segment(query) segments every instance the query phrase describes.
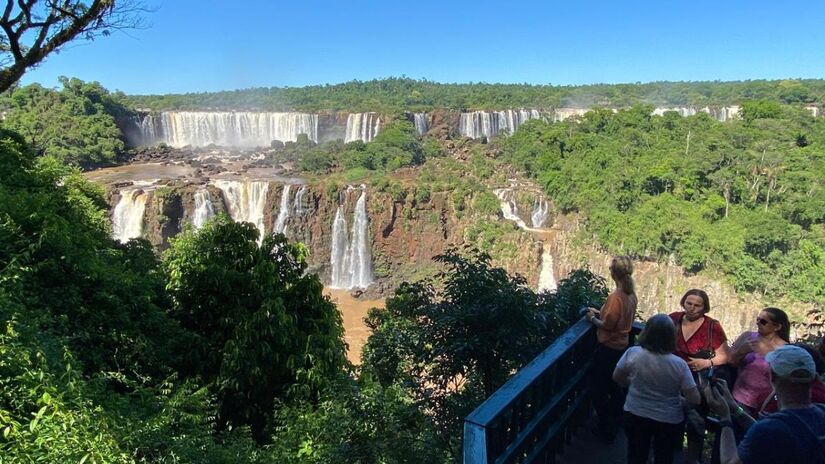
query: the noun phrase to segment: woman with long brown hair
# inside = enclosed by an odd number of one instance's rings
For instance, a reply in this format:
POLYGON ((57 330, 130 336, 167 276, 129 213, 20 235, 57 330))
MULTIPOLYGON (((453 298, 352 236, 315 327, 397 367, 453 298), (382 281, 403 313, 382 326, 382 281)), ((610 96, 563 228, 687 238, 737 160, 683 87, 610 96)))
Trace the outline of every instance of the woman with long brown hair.
POLYGON ((732 391, 734 399, 744 407, 753 417, 757 417, 760 410, 773 391, 770 379, 770 368, 765 358, 768 353, 790 342, 790 322, 786 313, 780 309, 772 307, 768 307, 761 310, 756 319, 757 327, 757 332, 744 332, 734 343, 730 357, 731 364, 739 367, 739 374, 732 391))
POLYGON ((628 346, 630 332, 637 308, 637 298, 635 292, 635 285, 632 277, 633 267, 631 259, 626 256, 613 257, 610 266, 610 272, 616 288, 608 297, 601 309, 588 308, 587 320, 597 327, 597 345, 593 369, 593 402, 598 418, 598 423, 594 432, 600 438, 609 442, 614 441, 622 414, 624 399, 623 390, 613 380, 613 371, 628 346))

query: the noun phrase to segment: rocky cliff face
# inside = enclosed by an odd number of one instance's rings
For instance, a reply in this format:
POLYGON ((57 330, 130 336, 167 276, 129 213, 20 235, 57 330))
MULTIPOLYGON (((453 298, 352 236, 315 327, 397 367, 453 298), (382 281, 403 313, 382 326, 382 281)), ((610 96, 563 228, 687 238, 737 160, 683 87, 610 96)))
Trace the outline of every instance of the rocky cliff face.
MULTIPOLYGON (((335 184, 327 178, 308 183, 296 178, 268 182, 260 213, 264 229, 268 232, 280 226, 290 240, 303 242, 308 246, 310 270, 319 274, 324 283, 331 283, 333 226, 339 207, 351 240, 356 206, 362 192, 366 190, 367 236, 373 281, 366 289, 352 289, 353 293, 367 297, 388 296, 403 281, 415 280, 431 274, 437 269, 431 258, 454 246, 474 245, 491 251, 495 264, 524 276, 532 288, 550 288, 574 269, 586 267, 606 277, 611 256, 596 246, 576 217, 554 214, 551 202, 534 186, 514 180, 507 186, 489 186, 501 202, 501 211, 497 214, 457 209, 456 200, 449 191, 436 191, 423 195, 416 194, 414 171, 404 181, 408 188, 400 192, 378 186, 335 184), (535 215, 542 210, 542 201, 548 205, 541 223, 536 223, 535 215), (287 201, 282 199, 288 183, 287 201)), ((722 281, 705 275, 688 275, 674 263, 636 262, 635 276, 640 303, 639 314, 643 318, 658 312, 677 311, 682 293, 691 288, 701 288, 709 292, 713 309, 711 315, 720 320, 731 339, 743 330, 752 329, 754 315, 768 303, 753 295, 740 295, 722 281)), ((195 221, 197 194, 209 193, 212 214, 231 212, 232 204, 215 180, 200 176, 188 179, 174 178, 143 189, 149 196, 143 215, 143 235, 159 249, 166 248, 170 238, 195 221)), ((118 190, 135 188, 131 185, 121 185, 110 195, 113 208, 119 199, 118 190)), ((799 316, 809 309, 799 305, 793 307, 779 304, 799 316)), ((434 129, 445 125, 434 115, 434 129)), ((256 182, 239 176, 235 182, 256 182)), ((473 204, 472 198, 466 198, 463 204, 473 204)))

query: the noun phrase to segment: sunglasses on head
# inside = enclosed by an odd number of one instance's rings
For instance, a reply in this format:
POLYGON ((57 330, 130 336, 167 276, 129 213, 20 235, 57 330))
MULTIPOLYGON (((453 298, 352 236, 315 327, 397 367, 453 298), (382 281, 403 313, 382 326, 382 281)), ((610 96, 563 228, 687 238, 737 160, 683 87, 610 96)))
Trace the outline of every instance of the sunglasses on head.
POLYGON ((757 324, 760 325, 765 325, 772 321, 769 320, 764 318, 759 318, 759 316, 756 320, 757 324))

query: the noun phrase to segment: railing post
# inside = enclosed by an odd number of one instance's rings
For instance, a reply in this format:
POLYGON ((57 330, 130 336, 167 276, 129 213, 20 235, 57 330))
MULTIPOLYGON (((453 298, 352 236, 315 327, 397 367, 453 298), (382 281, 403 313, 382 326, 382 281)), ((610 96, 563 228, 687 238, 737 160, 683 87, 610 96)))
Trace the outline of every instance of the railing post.
POLYGON ((465 420, 464 427, 464 441, 463 445, 464 459, 464 464, 488 464, 487 453, 486 432, 483 426, 465 420))

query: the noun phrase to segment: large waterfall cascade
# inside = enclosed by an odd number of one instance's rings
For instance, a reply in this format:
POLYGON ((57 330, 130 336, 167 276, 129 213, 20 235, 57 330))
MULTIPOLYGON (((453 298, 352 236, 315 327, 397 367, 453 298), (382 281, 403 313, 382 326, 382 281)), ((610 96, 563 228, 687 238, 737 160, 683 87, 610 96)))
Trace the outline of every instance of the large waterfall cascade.
POLYGON ((318 142, 318 116, 313 114, 290 112, 283 113, 269 112, 162 112, 157 115, 147 115, 141 123, 141 130, 144 143, 149 144, 163 142, 174 147, 181 147, 189 145, 197 147, 211 145, 246 147, 269 146, 273 140, 285 142, 296 141, 299 134, 305 134, 314 142, 318 142))
POLYGON ((141 188, 135 189, 125 189, 120 192, 120 198, 114 209, 112 217, 113 229, 113 234, 114 238, 122 243, 126 242, 130 239, 140 237, 143 232, 143 218, 149 194, 141 188))
MULTIPOLYGON (((332 246, 330 258, 331 268, 331 287, 345 289, 366 288, 373 280, 371 256, 369 238, 369 221, 366 209, 366 188, 362 184, 361 192, 354 209, 351 229, 348 234, 344 205, 338 205, 332 228, 332 246)), ((348 191, 354 190, 351 186, 348 191)))
POLYGON ((358 140, 365 142, 371 142, 380 130, 380 118, 375 112, 368 112, 366 113, 353 113, 348 115, 346 126, 345 137, 344 142, 347 143, 358 140))
POLYGON ((259 244, 262 240, 265 233, 264 220, 264 211, 269 183, 264 181, 250 181, 216 180, 215 184, 223 193, 229 213, 233 220, 237 222, 251 222, 259 231, 259 244))
POLYGON ((414 123, 416 130, 419 135, 425 135, 429 130, 429 119, 427 113, 414 113, 413 118, 414 116, 414 123))
POLYGON ((280 203, 279 213, 275 222, 273 230, 274 233, 279 233, 286 234, 287 227, 286 222, 290 214, 290 199, 289 195, 290 189, 290 184, 285 184, 282 191, 280 203))
POLYGON ((215 216, 215 212, 210 192, 205 187, 196 191, 194 195, 194 211, 192 217, 192 222, 195 228, 200 229, 211 219, 215 216))
POLYGON ((535 119, 542 119, 543 117, 540 111, 536 110, 519 109, 515 110, 510 109, 501 111, 478 111, 461 113, 459 123, 459 133, 464 136, 469 137, 474 139, 484 137, 490 138, 495 136, 504 131, 507 131, 511 134, 515 132, 519 126, 528 120, 535 119))

